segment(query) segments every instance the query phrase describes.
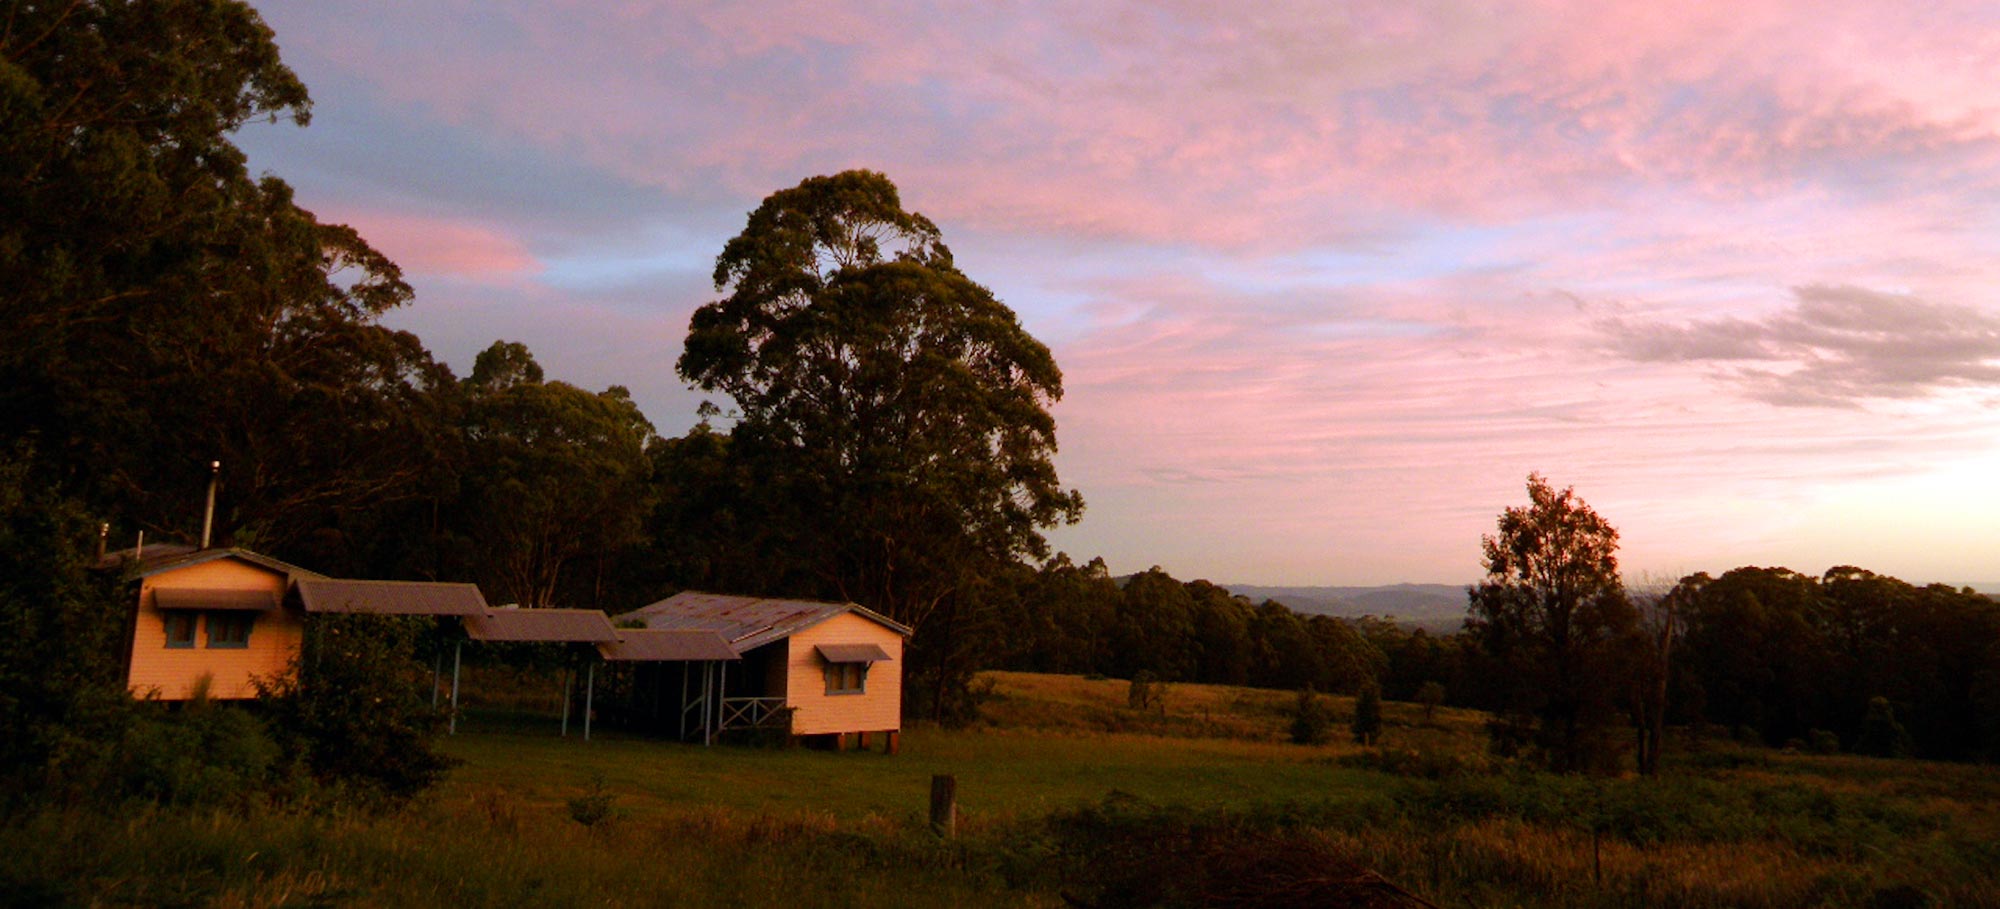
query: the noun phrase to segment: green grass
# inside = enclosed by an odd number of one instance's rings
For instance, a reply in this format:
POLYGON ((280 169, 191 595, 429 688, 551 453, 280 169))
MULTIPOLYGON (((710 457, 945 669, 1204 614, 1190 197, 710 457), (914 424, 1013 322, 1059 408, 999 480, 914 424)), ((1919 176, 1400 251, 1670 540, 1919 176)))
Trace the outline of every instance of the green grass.
MULTIPOLYGON (((1676 755, 1661 779, 1563 779, 1495 763, 1484 755, 1480 714, 1445 710, 1428 722, 1415 705, 1386 704, 1384 748, 1366 751, 1344 740, 1308 748, 1284 742, 1291 693, 1173 685, 1162 710, 1128 711, 1123 681, 996 673, 987 724, 970 730, 906 729, 900 754, 684 745, 601 732, 590 742, 556 737, 556 719, 526 698, 491 697, 442 747, 465 763, 418 803, 389 816, 147 809, 57 811, 15 820, 0 830, 0 905, 452 905, 1057 906, 1063 889, 1115 904, 1123 881, 1241 881, 1240 856, 1214 844, 1243 844, 1371 869, 1446 906, 2000 906, 2000 776, 1987 767, 1796 755, 1720 743, 1676 755), (926 829, 931 775, 958 777, 960 837, 942 842, 926 829), (608 820, 589 827, 573 819, 572 799, 608 801, 608 820)), ((1342 733, 1353 703, 1336 697, 1331 703, 1342 733)))

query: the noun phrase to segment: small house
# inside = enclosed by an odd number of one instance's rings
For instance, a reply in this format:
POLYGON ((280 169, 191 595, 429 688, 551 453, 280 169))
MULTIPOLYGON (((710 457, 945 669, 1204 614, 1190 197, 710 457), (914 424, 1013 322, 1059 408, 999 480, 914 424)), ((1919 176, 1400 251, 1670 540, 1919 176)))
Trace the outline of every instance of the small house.
POLYGON ((233 548, 192 549, 180 546, 154 546, 130 555, 116 554, 100 563, 105 568, 129 568, 138 583, 137 599, 128 630, 127 687, 136 696, 178 702, 201 696, 221 700, 256 698, 258 680, 277 680, 289 672, 304 643, 309 613, 352 613, 465 617, 484 614, 487 605, 475 586, 462 584, 334 579, 248 550, 233 548))
POLYGON ((886 750, 896 750, 901 727, 902 663, 907 627, 856 604, 722 595, 688 591, 616 617, 618 625, 659 631, 714 632, 738 659, 711 662, 719 675, 713 684, 702 685, 698 696, 712 707, 720 729, 768 726, 787 721, 792 736, 821 737, 844 749, 851 740, 865 748, 871 735, 880 734, 886 750))
POLYGON ((131 627, 127 683, 134 695, 186 701, 200 694, 217 699, 240 699, 256 697, 255 679, 279 677, 288 670, 304 639, 304 612, 286 600, 293 577, 319 577, 316 573, 246 550, 228 548, 174 552, 140 559, 135 567, 140 589, 131 627))

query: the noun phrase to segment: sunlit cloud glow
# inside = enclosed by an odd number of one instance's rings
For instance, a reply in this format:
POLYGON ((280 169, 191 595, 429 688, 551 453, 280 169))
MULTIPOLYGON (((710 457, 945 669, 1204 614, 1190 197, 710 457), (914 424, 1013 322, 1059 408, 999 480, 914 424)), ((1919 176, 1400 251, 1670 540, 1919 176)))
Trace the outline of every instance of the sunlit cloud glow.
POLYGON ((1948 489, 2000 474, 2000 100, 2000 7, 1985 2, 1484 2, 1480 0, 1099 4, 780 3, 272 0, 258 3, 317 100, 314 127, 246 130, 253 163, 294 181, 304 205, 354 225, 407 270, 419 301, 393 318, 461 368, 494 337, 526 341, 559 378, 629 386, 663 433, 684 431, 698 401, 671 373, 689 313, 712 297, 711 260, 763 195, 814 174, 861 166, 885 171, 944 231, 961 267, 1012 304, 1064 367, 1060 468, 1091 503, 1084 523, 1054 536, 1073 555, 1231 582, 1355 583, 1472 578, 1480 536, 1535 470, 1577 490, 1624 530, 1628 565, 1674 572, 1786 561, 1811 572, 1843 560, 1922 581, 2000 581, 2000 543, 1973 541, 1948 489), (1923 525, 1940 527, 1935 547, 1905 539, 1923 525))

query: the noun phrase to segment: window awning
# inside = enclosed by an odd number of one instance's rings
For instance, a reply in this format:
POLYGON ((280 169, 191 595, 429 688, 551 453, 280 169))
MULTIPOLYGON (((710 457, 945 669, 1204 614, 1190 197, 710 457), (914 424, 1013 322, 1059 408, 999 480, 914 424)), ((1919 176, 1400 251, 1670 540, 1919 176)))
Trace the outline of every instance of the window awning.
POLYGON ((816 650, 826 662, 838 664, 847 663, 872 663, 892 660, 889 654, 878 645, 870 643, 857 643, 853 644, 826 644, 816 645, 816 650))
POLYGON ((278 608, 279 598, 276 592, 263 590, 178 588, 157 588, 153 591, 155 607, 164 610, 212 610, 269 611, 278 608))

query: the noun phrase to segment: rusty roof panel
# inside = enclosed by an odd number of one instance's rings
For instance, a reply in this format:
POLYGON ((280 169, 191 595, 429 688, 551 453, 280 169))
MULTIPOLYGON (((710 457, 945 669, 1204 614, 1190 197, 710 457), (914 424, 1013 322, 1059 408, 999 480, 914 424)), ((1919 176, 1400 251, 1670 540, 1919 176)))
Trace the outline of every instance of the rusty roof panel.
POLYGON ((488 606, 479 589, 474 584, 458 583, 303 578, 295 582, 304 608, 311 613, 347 613, 391 615, 477 616, 487 613, 488 606))
POLYGON ((603 612, 597 610, 542 608, 502 608, 466 618, 466 632, 472 640, 487 641, 536 642, 616 643, 619 639, 617 631, 603 612))
POLYGON ((620 622, 637 621, 651 630, 703 630, 717 632, 739 653, 788 636, 839 614, 854 612, 907 636, 909 629, 855 604, 736 596, 688 591, 620 616, 620 622))
POLYGON ((702 661, 735 660, 740 658, 721 635, 711 631, 690 630, 619 629, 619 641, 598 644, 599 653, 608 661, 702 661))

